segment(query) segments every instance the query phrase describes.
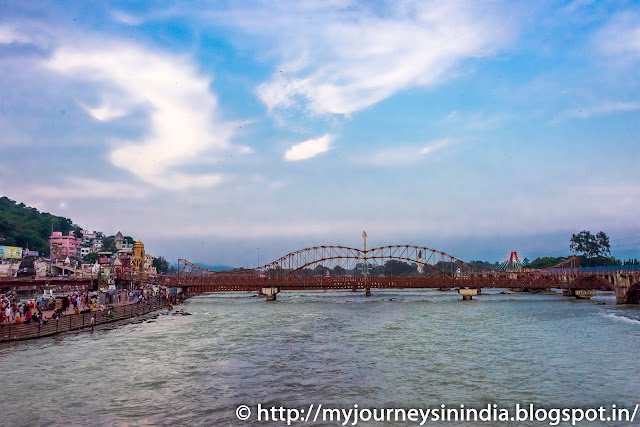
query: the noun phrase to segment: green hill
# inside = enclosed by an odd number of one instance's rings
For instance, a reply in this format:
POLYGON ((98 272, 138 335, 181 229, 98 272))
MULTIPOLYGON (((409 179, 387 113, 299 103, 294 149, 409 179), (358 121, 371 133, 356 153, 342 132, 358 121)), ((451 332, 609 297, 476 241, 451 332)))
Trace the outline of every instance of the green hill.
POLYGON ((40 212, 36 209, 14 201, 6 197, 0 197, 0 245, 11 246, 16 246, 32 250, 39 251, 41 255, 48 256, 49 252, 48 239, 52 231, 62 231, 65 235, 70 231, 75 231, 77 236, 81 236, 80 231, 80 227, 74 224, 70 219, 46 213, 40 212))

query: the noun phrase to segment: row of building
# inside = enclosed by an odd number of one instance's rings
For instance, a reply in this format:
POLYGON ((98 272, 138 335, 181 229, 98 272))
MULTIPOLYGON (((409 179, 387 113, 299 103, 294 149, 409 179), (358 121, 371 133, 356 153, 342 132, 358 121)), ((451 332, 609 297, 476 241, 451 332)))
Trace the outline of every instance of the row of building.
POLYGON ((0 246, 0 277, 18 277, 22 275, 31 277, 64 276, 71 275, 77 277, 94 275, 99 271, 115 269, 121 271, 127 271, 150 274, 156 274, 156 270, 153 265, 154 257, 145 252, 144 245, 141 241, 134 242, 126 240, 120 231, 114 237, 114 245, 105 246, 103 240, 105 236, 100 232, 82 230, 83 237, 77 238, 72 230, 67 236, 60 232, 53 232, 49 238, 50 254, 49 258, 40 257, 40 253, 17 247, 0 246), (90 261, 84 258, 93 253, 97 255, 90 261))
MULTIPOLYGON (((63 259, 67 257, 81 259, 91 253, 99 253, 103 251, 104 247, 103 240, 105 236, 101 232, 81 230, 83 237, 77 238, 72 230, 66 236, 61 232, 53 232, 49 239, 50 253, 52 258, 57 259, 63 259)), ((120 231, 115 235, 115 243, 116 251, 125 250, 132 250, 134 243, 125 241, 124 237, 120 231)))

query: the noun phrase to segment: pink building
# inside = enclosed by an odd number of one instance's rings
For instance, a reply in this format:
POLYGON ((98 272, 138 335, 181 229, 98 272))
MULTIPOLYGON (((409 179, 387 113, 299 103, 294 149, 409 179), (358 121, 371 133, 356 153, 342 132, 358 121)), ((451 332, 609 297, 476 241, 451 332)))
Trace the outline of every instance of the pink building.
POLYGON ((53 232, 49 239, 51 258, 62 259, 68 257, 79 257, 80 248, 83 240, 75 237, 72 230, 67 236, 63 236, 61 232, 53 232))

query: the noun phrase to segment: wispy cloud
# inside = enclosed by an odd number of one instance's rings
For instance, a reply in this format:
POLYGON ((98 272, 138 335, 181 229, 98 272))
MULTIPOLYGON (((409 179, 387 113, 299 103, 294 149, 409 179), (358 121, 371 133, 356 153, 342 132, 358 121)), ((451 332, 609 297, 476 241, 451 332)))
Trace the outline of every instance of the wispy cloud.
POLYGON ((640 61, 640 13, 634 12, 627 12, 625 13, 620 13, 612 18, 602 29, 595 33, 594 38, 595 47, 601 52, 611 57, 615 57, 623 61, 640 61))
POLYGON ((150 188, 123 181, 108 181, 79 176, 74 176, 64 180, 60 185, 37 185, 22 189, 22 191, 26 196, 34 198, 75 200, 76 199, 120 199, 124 198, 131 199, 142 199, 153 193, 150 188))
POLYGON ((143 19, 124 12, 119 10, 113 10, 111 13, 112 17, 117 21, 129 25, 134 26, 138 25, 143 22, 143 19))
POLYGON ((471 130, 489 130, 494 129, 500 126, 511 117, 509 114, 501 113, 494 113, 488 114, 484 112, 466 113, 460 113, 454 110, 448 114, 444 121, 449 125, 455 124, 457 126, 461 126, 471 130))
POLYGON ((317 156, 317 155, 327 151, 331 148, 331 144, 333 137, 328 134, 319 138, 311 139, 301 142, 290 147, 285 153, 284 158, 288 161, 296 161, 308 159, 317 156))
POLYGON ((410 87, 432 85, 448 78, 457 65, 465 59, 492 55, 510 39, 510 26, 501 20, 494 4, 479 5, 474 2, 418 2, 404 1, 376 10, 372 4, 347 2, 343 9, 333 6, 319 7, 311 11, 307 9, 288 11, 288 19, 284 20, 274 16, 280 12, 277 7, 263 14, 260 24, 255 20, 239 22, 251 27, 250 31, 262 31, 271 35, 276 33, 280 42, 282 61, 272 78, 257 88, 257 94, 271 111, 297 106, 302 100, 309 111, 320 114, 349 114, 366 108, 410 87))
POLYGON ((451 144, 451 139, 442 139, 430 142, 424 145, 407 145, 399 146, 378 150, 367 156, 355 158, 357 163, 365 163, 370 165, 387 166, 395 166, 416 163, 430 156, 435 152, 451 144))
POLYGON ((566 110, 560 113, 550 121, 555 124, 568 119, 588 119, 593 117, 609 115, 617 113, 635 111, 640 110, 640 101, 635 102, 615 101, 607 101, 599 104, 582 108, 583 107, 578 107, 566 110))
POLYGON ((29 42, 30 38, 25 35, 20 34, 13 28, 9 26, 5 25, 0 25, 0 44, 24 43, 29 42))
POLYGON ((89 107, 81 104, 90 115, 95 119, 101 121, 109 121, 121 117, 125 116, 127 114, 127 110, 123 108, 115 107, 109 102, 106 102, 101 105, 97 107, 89 107))
POLYGON ((195 174, 182 172, 180 168, 197 163, 204 154, 231 149, 230 139, 233 135, 233 124, 220 119, 216 96, 209 91, 210 78, 200 75, 187 58, 149 50, 133 44, 107 43, 98 45, 66 46, 59 47, 45 65, 51 69, 73 78, 89 80, 95 84, 96 91, 103 94, 105 102, 101 107, 87 108, 88 113, 98 120, 107 120, 125 115, 133 107, 147 111, 149 116, 149 128, 141 138, 128 140, 115 141, 109 157, 113 165, 126 170, 153 185, 167 189, 204 188, 224 182, 225 176, 219 173, 207 173, 195 174))

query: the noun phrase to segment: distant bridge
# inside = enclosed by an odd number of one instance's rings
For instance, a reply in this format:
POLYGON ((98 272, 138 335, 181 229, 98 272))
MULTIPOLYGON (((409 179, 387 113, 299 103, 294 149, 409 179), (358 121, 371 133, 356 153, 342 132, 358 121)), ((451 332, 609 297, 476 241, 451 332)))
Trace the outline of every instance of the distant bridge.
POLYGON ((178 261, 177 283, 192 293, 231 291, 256 291, 266 293, 268 299, 275 299, 275 293, 286 290, 315 290, 334 289, 363 290, 367 296, 374 288, 388 288, 395 289, 418 288, 457 289, 468 300, 482 288, 506 288, 528 290, 563 289, 567 295, 587 298, 595 295, 595 291, 614 291, 618 303, 631 303, 636 304, 640 302, 640 271, 636 269, 602 270, 581 269, 571 265, 573 258, 549 269, 509 271, 498 271, 477 266, 463 261, 441 251, 425 247, 409 245, 392 245, 366 250, 340 246, 321 246, 303 249, 286 255, 268 264, 252 269, 228 271, 211 271, 183 259, 178 261), (384 274, 376 274, 387 262, 393 260, 408 262, 417 266, 418 271, 413 274, 394 274, 388 271, 384 274))

